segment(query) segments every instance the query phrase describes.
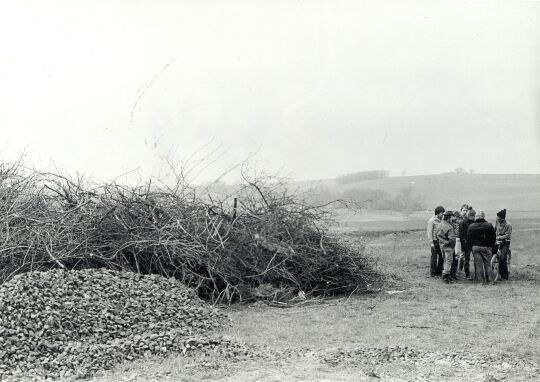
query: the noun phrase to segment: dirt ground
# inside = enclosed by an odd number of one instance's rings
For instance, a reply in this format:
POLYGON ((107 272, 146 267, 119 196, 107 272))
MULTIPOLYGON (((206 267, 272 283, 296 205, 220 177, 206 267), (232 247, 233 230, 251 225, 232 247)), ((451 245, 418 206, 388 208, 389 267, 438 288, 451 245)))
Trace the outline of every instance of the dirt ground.
MULTIPOLYGON (((237 358, 193 357, 174 356, 164 359, 152 359, 121 365, 116 369, 95 377, 94 382, 117 381, 337 381, 531 381, 540 380, 540 348, 539 344, 540 322, 540 247, 537 240, 540 229, 537 219, 514 220, 513 260, 510 280, 486 286, 462 279, 449 285, 429 276, 429 251, 423 230, 373 236, 368 239, 367 250, 378 262, 380 269, 390 275, 390 285, 378 293, 321 301, 308 301, 303 305, 285 309, 258 304, 229 308, 231 323, 223 332, 230 338, 253 346, 255 352, 237 358)), ((349 230, 348 236, 359 239, 363 232, 349 230)))

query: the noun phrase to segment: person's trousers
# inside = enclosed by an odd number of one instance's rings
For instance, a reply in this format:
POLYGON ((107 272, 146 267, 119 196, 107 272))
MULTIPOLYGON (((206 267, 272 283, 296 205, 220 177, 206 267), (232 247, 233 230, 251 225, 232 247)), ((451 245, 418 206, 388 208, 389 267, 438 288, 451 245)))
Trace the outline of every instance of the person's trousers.
POLYGON ((499 273, 502 279, 508 280, 509 275, 508 268, 508 261, 510 254, 510 241, 504 240, 499 244, 494 247, 493 251, 495 254, 500 247, 499 266, 499 273))
POLYGON ((491 263, 492 249, 489 247, 477 246, 473 246, 472 249, 474 259, 475 269, 475 281, 481 280, 485 283, 495 279, 491 268, 491 263))
POLYGON ((447 275, 451 275, 452 273, 454 261, 454 256, 455 252, 453 247, 444 245, 442 246, 441 247, 443 253, 444 259, 443 273, 442 271, 443 276, 447 275))
POLYGON ((470 263, 471 253, 471 249, 465 249, 463 253, 464 253, 464 258, 461 264, 462 264, 463 269, 466 277, 468 278, 470 275, 470 263))
POLYGON ((431 276, 441 275, 442 274, 443 266, 443 257, 438 239, 433 241, 433 245, 431 248, 431 253, 430 270, 431 276))
POLYGON ((456 256, 455 255, 455 251, 454 254, 451 266, 451 271, 450 273, 452 278, 456 278, 457 274, 458 264, 458 260, 456 256))
POLYGON ((463 270, 467 279, 470 275, 470 264, 471 250, 466 244, 465 240, 462 240, 462 253, 463 253, 461 262, 460 263, 460 270, 463 270))

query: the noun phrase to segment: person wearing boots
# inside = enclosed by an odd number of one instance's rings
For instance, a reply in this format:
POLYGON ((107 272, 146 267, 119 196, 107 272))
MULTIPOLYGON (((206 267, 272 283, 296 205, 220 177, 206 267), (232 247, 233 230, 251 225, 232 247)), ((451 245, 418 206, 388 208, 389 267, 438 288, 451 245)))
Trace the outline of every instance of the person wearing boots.
POLYGON ((481 278, 484 285, 491 280, 495 285, 494 276, 491 267, 491 263, 492 249, 495 244, 496 235, 493 225, 485 220, 485 212, 481 210, 476 212, 475 218, 475 222, 468 227, 466 241, 471 246, 474 259, 475 269, 475 280, 477 281, 481 278))
POLYGON ((434 215, 428 220, 427 225, 427 235, 431 250, 430 269, 430 273, 431 277, 438 276, 442 274, 443 264, 443 258, 437 235, 438 226, 440 225, 443 214, 445 210, 443 206, 439 206, 435 208, 434 215))
POLYGON ((471 280, 470 273, 470 260, 472 248, 467 241, 467 232, 468 228, 473 221, 474 223, 476 212, 472 209, 462 209, 461 214, 463 217, 460 223, 459 227, 459 231, 458 235, 461 243, 462 251, 462 258, 459 265, 459 269, 464 271, 467 280, 471 280))
POLYGON ((508 270, 507 263, 510 256, 510 246, 512 231, 512 226, 509 221, 506 220, 506 208, 497 213, 497 220, 495 225, 496 237, 496 245, 493 250, 496 254, 498 249, 500 249, 499 266, 499 273, 502 279, 508 280, 509 275, 508 270))
POLYGON ((443 220, 439 226, 437 233, 437 237, 444 257, 444 263, 442 275, 442 280, 446 283, 452 282, 451 274, 452 268, 452 264, 454 260, 456 240, 457 236, 454 228, 452 224, 454 219, 452 211, 446 211, 443 215, 443 220))
POLYGON ((452 262, 451 273, 451 279, 457 280, 458 260, 458 256, 462 256, 462 248, 461 243, 459 237, 459 225, 463 219, 461 216, 460 212, 456 210, 453 213, 453 218, 451 221, 454 231, 456 238, 456 244, 454 250, 454 257, 452 262))

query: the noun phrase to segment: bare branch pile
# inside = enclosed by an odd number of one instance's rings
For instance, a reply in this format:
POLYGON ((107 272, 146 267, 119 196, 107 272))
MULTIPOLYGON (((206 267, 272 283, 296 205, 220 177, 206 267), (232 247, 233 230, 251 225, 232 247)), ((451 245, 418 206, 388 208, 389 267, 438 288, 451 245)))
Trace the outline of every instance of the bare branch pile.
POLYGON ((181 182, 172 187, 151 184, 133 187, 110 183, 95 186, 82 179, 72 179, 56 174, 27 170, 18 165, 0 165, 0 281, 5 281, 19 273, 59 268, 64 269, 109 268, 174 277, 198 292, 200 296, 215 303, 261 299, 286 300, 298 294, 324 296, 365 291, 379 281, 379 276, 362 253, 362 248, 354 248, 329 234, 330 214, 324 207, 309 205, 274 178, 244 177, 244 182, 230 195, 218 197, 204 190, 193 188, 181 182))

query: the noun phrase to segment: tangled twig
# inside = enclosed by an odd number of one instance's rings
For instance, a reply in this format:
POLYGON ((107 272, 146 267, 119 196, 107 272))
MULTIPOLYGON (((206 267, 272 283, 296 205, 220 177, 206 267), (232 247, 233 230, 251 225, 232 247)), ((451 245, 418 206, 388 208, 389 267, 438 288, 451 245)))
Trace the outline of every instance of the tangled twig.
POLYGON ((331 213, 322 206, 312 206, 296 194, 292 193, 278 179, 270 177, 248 177, 228 195, 217 196, 180 182, 172 188, 159 187, 150 182, 138 187, 123 186, 114 182, 94 186, 80 178, 74 180, 57 174, 27 170, 19 164, 0 164, 0 283, 21 272, 59 268, 73 269, 105 267, 115 269, 126 269, 141 273, 154 273, 177 278, 197 290, 200 296, 216 303, 270 299, 274 301, 288 301, 301 291, 308 296, 346 295, 365 291, 380 281, 380 275, 374 270, 370 259, 363 254, 363 248, 355 248, 344 239, 333 236, 327 228, 333 223, 331 213))

